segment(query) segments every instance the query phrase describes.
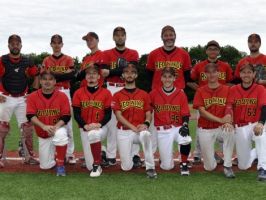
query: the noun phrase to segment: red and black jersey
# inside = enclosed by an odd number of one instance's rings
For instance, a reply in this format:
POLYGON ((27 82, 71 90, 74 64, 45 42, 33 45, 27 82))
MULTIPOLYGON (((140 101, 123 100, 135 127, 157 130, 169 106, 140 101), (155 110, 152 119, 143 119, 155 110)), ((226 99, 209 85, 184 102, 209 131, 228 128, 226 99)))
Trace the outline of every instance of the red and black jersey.
POLYGON ((99 123, 103 120, 106 108, 110 108, 111 106, 112 96, 109 90, 100 87, 95 93, 90 93, 87 88, 88 87, 82 87, 75 92, 73 99, 72 105, 73 107, 77 107, 81 109, 81 117, 84 121, 86 124, 95 123, 99 123))
MULTIPOLYGON (((207 85, 200 87, 196 92, 195 97, 194 95, 193 108, 195 109, 199 109, 199 107, 204 107, 206 111, 212 114, 217 117, 221 118, 225 116, 226 105, 229 93, 229 86, 224 85, 220 85, 218 88, 214 89, 209 88, 208 85, 207 85)), ((208 120, 201 116, 198 120, 198 127, 204 128, 207 129, 212 129, 217 128, 222 125, 222 124, 208 120)))
MULTIPOLYGON (((114 48, 113 49, 107 50, 103 52, 103 65, 107 65, 108 66, 110 70, 115 69, 117 66, 117 62, 118 58, 123 58, 127 60, 129 62, 138 62, 139 58, 139 55, 137 51, 132 49, 126 48, 124 51, 120 52, 114 48)), ((108 77, 107 80, 108 82, 117 83, 123 83, 124 81, 118 76, 110 76, 112 77, 108 77)))
POLYGON ((184 50, 181 48, 176 47, 174 51, 169 54, 168 53, 164 51, 163 47, 161 47, 154 50, 149 54, 147 64, 147 69, 154 72, 152 83, 152 89, 157 88, 155 87, 159 88, 162 86, 161 79, 161 72, 163 68, 167 67, 171 67, 175 69, 176 75, 176 80, 174 83, 175 86, 180 89, 184 89, 185 88, 185 84, 184 71, 190 70, 191 68, 191 63, 189 54, 184 50))
MULTIPOLYGON (((35 115, 40 121, 46 125, 54 125, 59 121, 62 116, 70 116, 70 106, 68 98, 64 93, 57 90, 55 90, 51 97, 48 99, 43 96, 41 88, 28 96, 26 101, 27 105, 26 111, 27 115, 35 115)), ((40 126, 35 126, 36 133, 39 137, 43 138, 47 138, 50 137, 47 132, 46 132, 39 127, 40 126)))
POLYGON ((266 105, 266 93, 265 88, 261 85, 256 84, 254 83, 248 90, 244 90, 240 84, 233 86, 230 88, 228 100, 228 104, 232 105, 233 111, 233 115, 234 123, 237 124, 245 124, 251 122, 251 123, 256 122, 260 119, 261 111, 262 106, 266 105))
MULTIPOLYGON (((129 92, 125 89, 123 89, 114 94, 112 104, 112 109, 115 111, 120 111, 122 112, 122 116, 132 124, 135 126, 139 125, 144 123, 146 118, 146 112, 151 110, 150 103, 150 98, 148 94, 144 91, 140 89, 137 89, 133 92, 129 92)), ((119 128, 123 126, 119 121, 116 126, 119 128)))
MULTIPOLYGON (((205 60, 197 64, 192 68, 191 73, 191 79, 195 81, 198 81, 198 83, 200 87, 205 85, 208 83, 207 78, 205 71, 205 66, 210 62, 207 60, 205 60)), ((224 84, 229 83, 233 78, 233 71, 228 63, 218 60, 216 64, 218 65, 218 79, 219 83, 224 84)))
POLYGON ((190 115, 187 98, 183 90, 176 88, 174 92, 168 95, 161 89, 163 88, 156 88, 150 92, 151 104, 153 108, 154 112, 154 125, 157 126, 163 126, 167 125, 180 126, 183 124, 182 117, 186 116, 190 116, 190 115))

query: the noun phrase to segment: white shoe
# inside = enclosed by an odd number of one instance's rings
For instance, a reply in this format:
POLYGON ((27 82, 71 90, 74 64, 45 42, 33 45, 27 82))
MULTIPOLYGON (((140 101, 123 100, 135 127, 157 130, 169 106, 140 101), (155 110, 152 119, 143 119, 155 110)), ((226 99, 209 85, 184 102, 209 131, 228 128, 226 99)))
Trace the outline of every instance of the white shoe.
POLYGON ((90 174, 90 177, 99 177, 101 175, 102 171, 102 169, 100 165, 93 165, 93 168, 90 174))

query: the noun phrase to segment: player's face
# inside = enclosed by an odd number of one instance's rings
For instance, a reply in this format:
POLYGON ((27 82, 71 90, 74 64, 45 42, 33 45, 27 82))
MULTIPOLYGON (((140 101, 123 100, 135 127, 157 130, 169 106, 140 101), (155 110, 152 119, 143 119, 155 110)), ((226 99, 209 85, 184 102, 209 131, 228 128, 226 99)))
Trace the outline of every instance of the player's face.
POLYGON ((48 91, 53 91, 55 87, 56 82, 55 78, 51 75, 47 74, 48 75, 44 75, 40 80, 40 83, 43 90, 48 91))
POLYGON ((94 86, 98 85, 98 81, 100 78, 100 76, 97 70, 92 69, 86 72, 86 78, 85 76, 88 86, 94 86))
POLYGON ((217 83, 218 81, 218 73, 217 69, 213 68, 210 68, 205 72, 207 77, 208 83, 217 83))
POLYGON ((92 37, 89 37, 86 42, 87 42, 87 45, 89 49, 93 49, 98 48, 98 42, 99 42, 96 38, 92 37))
POLYGON ((171 73, 165 73, 161 76, 161 80, 164 88, 172 88, 174 84, 175 79, 175 75, 174 77, 171 73))
POLYGON ((124 47, 125 45, 126 38, 126 34, 122 31, 119 31, 115 32, 115 33, 113 37, 113 41, 114 40, 117 47, 124 47))
POLYGON ((137 77, 137 72, 135 68, 133 67, 126 67, 123 71, 122 77, 124 78, 125 82, 130 83, 134 83, 137 77))
POLYGON ((259 51, 261 44, 258 40, 253 40, 255 39, 252 40, 248 42, 248 46, 250 50, 251 53, 255 53, 259 51))
POLYGON ((174 32, 170 30, 166 30, 163 34, 162 36, 162 40, 165 47, 170 48, 174 47, 175 46, 175 42, 176 36, 174 32))
POLYGON ((52 41, 50 45, 51 45, 53 52, 54 53, 61 53, 61 48, 62 50, 63 45, 62 41, 58 40, 53 40, 55 41, 52 41))
POLYGON ((206 50, 206 55, 207 53, 208 58, 213 59, 217 59, 218 56, 220 52, 219 48, 218 48, 215 46, 209 46, 206 50))
POLYGON ((255 72, 252 72, 254 71, 247 67, 243 69, 240 71, 240 77, 242 81, 242 83, 247 84, 251 84, 253 81, 255 77, 255 72))
POLYGON ((8 45, 9 50, 11 54, 15 55, 19 55, 21 50, 22 46, 21 42, 20 42, 16 40, 12 40, 8 45))

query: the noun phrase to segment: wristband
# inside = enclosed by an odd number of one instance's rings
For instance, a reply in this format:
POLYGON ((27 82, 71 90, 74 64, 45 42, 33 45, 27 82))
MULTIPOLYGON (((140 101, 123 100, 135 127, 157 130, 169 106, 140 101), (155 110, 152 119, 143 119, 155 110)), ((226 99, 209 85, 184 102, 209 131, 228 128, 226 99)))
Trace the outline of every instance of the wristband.
POLYGON ((150 122, 149 121, 145 121, 143 124, 147 125, 148 129, 150 126, 150 122))

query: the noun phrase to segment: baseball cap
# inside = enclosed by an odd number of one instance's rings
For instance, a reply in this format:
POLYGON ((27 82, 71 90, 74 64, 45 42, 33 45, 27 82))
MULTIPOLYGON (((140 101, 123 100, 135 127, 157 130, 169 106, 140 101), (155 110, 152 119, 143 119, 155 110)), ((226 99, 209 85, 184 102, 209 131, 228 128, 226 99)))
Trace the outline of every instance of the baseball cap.
POLYGON ((175 69, 171 67, 166 67, 162 69, 161 76, 167 73, 171 74, 172 76, 176 76, 175 69))
POLYGON ((216 70, 218 69, 218 65, 215 63, 209 63, 205 65, 205 72, 209 72, 207 71, 212 68, 216 70))
POLYGON ((124 69, 131 68, 135 69, 136 72, 138 72, 138 66, 137 62, 128 62, 127 64, 123 69, 124 72, 126 70, 124 69))
POLYGON ((8 39, 8 43, 9 43, 13 40, 16 40, 21 43, 22 41, 20 36, 16 34, 11 34, 13 35, 10 35, 8 39))
POLYGON ((113 31, 113 35, 115 35, 116 32, 120 31, 124 33, 125 35, 126 33, 125 28, 120 26, 116 27, 113 31))
POLYGON ((167 25, 163 27, 161 33, 161 37, 163 35, 165 31, 169 30, 175 33, 176 35, 175 30, 172 26, 168 25, 167 25))
POLYGON ((220 48, 220 46, 218 42, 214 40, 212 40, 208 42, 206 46, 206 49, 211 46, 214 46, 218 48, 219 50, 220 48))
POLYGON ((246 68, 250 68, 254 73, 255 70, 253 65, 249 63, 243 63, 240 67, 240 71, 241 71, 246 68))
POLYGON ((248 42, 252 41, 253 40, 257 41, 261 43, 261 39, 260 35, 259 35, 255 33, 254 33, 248 36, 248 42))
POLYGON ((60 42, 61 44, 63 41, 63 39, 61 35, 57 34, 56 34, 52 36, 51 39, 51 43, 52 43, 56 40, 60 42))
POLYGON ((89 64, 87 68, 86 67, 85 72, 86 74, 91 71, 95 71, 99 72, 100 70, 100 66, 99 65, 95 63, 90 63, 92 64, 89 64))
POLYGON ((94 32, 89 32, 84 36, 81 38, 86 41, 90 38, 94 38, 98 40, 99 39, 98 35, 94 32))

